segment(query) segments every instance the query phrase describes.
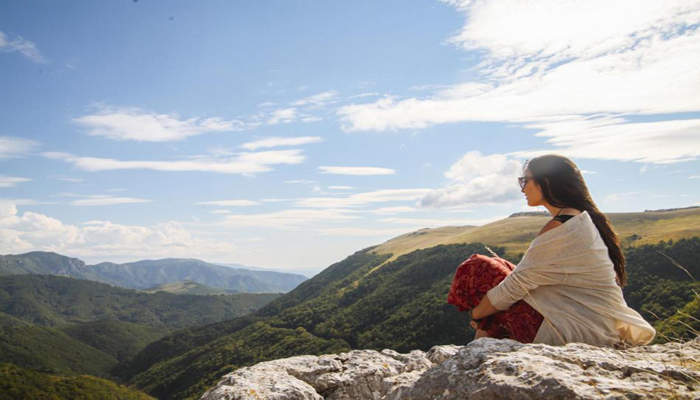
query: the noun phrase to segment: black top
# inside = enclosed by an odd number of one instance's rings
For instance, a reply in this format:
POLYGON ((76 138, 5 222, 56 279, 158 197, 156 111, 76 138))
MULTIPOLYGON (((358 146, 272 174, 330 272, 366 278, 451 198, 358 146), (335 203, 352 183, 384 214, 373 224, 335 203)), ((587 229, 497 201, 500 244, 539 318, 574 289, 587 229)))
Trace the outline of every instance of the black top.
POLYGON ((575 216, 573 215, 559 215, 553 218, 553 219, 561 222, 564 223, 573 217, 575 216))

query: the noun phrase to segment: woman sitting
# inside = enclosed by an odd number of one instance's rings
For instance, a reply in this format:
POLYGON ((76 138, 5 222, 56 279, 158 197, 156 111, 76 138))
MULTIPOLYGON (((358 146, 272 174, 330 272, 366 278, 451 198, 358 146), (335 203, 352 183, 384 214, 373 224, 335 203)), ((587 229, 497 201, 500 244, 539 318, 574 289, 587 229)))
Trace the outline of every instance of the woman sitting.
MULTIPOLYGON (((472 326, 477 329, 476 338, 487 336, 498 329, 484 330, 480 320, 510 308, 519 302, 510 313, 527 313, 527 323, 540 325, 529 330, 536 336, 523 341, 556 345, 579 342, 600 346, 617 346, 647 344, 654 338, 656 330, 637 313, 627 306, 621 289, 626 283, 625 260, 616 235, 607 217, 599 211, 592 199, 580 171, 572 161, 565 157, 554 155, 545 155, 526 162, 519 183, 530 207, 543 206, 555 217, 545 225, 531 244, 520 263, 511 271, 501 271, 504 278, 489 290, 477 306, 471 310, 472 326)), ((510 315, 507 320, 518 320, 517 316, 510 315)), ((491 275, 498 275, 490 270, 491 275)))

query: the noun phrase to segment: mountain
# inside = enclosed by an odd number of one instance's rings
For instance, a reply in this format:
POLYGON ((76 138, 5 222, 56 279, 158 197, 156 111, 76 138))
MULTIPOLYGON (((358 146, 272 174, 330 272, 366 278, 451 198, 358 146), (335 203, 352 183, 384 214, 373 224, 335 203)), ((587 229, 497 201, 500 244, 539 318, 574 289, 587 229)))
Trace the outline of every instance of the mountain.
POLYGON ((178 259, 146 260, 132 263, 118 264, 106 262, 95 265, 87 265, 81 260, 49 252, 32 252, 24 254, 0 256, 0 275, 17 274, 40 274, 70 276, 76 278, 96 281, 133 289, 146 289, 161 284, 189 280, 197 283, 226 291, 240 293, 273 293, 289 291, 308 278, 301 275, 266 271, 252 271, 221 266, 194 259, 178 259))
POLYGON ((208 296, 176 294, 161 292, 152 294, 111 286, 103 283, 58 276, 25 274, 0 276, 0 361, 48 373, 105 375, 119 362, 131 358, 148 344, 166 335, 174 329, 202 325, 231 319, 254 311, 281 295, 248 293, 208 296))
POLYGON ((254 271, 264 271, 273 272, 288 273, 300 275, 304 276, 307 278, 311 277, 322 271, 322 268, 293 269, 279 269, 259 267, 252 266, 239 264, 223 263, 217 263, 215 264, 230 267, 238 269, 244 269, 254 271))
MULTIPOLYGON (((133 358, 119 365, 112 373, 161 399, 196 399, 222 375, 241 367, 276 358, 307 354, 322 354, 330 349, 392 349, 397 351, 426 350, 435 345, 449 344, 464 345, 472 340, 474 333, 468 324, 466 315, 445 302, 456 267, 473 253, 490 254, 479 242, 463 243, 474 238, 483 238, 491 249, 513 262, 518 263, 523 248, 547 221, 545 216, 515 216, 481 227, 451 227, 418 231, 360 251, 335 264, 254 313, 233 320, 177 332, 151 344, 133 358)), ((697 255, 700 251, 700 212, 695 209, 656 212, 610 214, 614 225, 623 240, 629 278, 625 293, 628 303, 650 321, 658 326, 692 301, 700 286, 666 258, 664 254, 683 265, 694 276, 700 276, 697 255), (649 245, 656 237, 664 240, 649 245)))
POLYGON ((182 295, 160 292, 151 294, 112 286, 102 283, 66 277, 46 275, 0 275, 0 312, 33 324, 48 326, 56 326, 69 323, 82 323, 108 319, 172 329, 201 325, 229 319, 244 315, 256 310, 265 304, 280 296, 279 294, 265 294, 243 293, 221 296, 182 295))

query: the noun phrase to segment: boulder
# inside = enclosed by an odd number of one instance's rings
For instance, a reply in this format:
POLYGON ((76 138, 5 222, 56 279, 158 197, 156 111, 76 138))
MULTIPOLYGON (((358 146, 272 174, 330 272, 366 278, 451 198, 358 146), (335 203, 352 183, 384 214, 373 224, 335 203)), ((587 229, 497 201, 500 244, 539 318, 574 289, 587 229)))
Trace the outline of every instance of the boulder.
POLYGON ((636 347, 625 350, 603 348, 577 343, 560 346, 521 343, 506 339, 480 338, 465 346, 435 346, 427 352, 416 350, 404 355, 392 350, 357 350, 336 355, 300 356, 266 362, 239 369, 223 377, 219 383, 202 396, 202 400, 269 399, 279 400, 363 399, 386 400, 413 399, 581 399, 657 398, 696 399, 700 396, 700 338, 689 342, 636 347))

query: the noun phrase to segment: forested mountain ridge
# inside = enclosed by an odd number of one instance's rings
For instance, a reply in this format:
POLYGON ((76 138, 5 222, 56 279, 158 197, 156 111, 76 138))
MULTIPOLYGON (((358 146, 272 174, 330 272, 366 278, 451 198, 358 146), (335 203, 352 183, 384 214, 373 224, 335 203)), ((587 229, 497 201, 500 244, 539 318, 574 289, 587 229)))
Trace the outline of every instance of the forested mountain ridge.
MULTIPOLYGON (((217 377, 236 368, 279 357, 306 354, 320 354, 328 348, 392 349, 403 352, 415 349, 426 350, 435 344, 465 344, 472 340, 473 332, 467 322, 467 317, 445 302, 456 266, 474 252, 489 254, 482 244, 438 245, 406 254, 393 261, 385 262, 391 255, 380 255, 369 248, 352 255, 251 315, 225 322, 178 332, 151 344, 135 357, 114 370, 117 375, 152 395, 165 399, 197 398, 207 386, 217 381, 217 377), (316 338, 316 349, 305 346, 306 352, 298 352, 297 341, 301 327, 309 344, 311 336, 316 338), (264 342, 274 336, 275 352, 266 351, 274 342, 264 342)), ((693 300, 693 290, 700 291, 700 286, 671 263, 660 251, 687 267, 691 273, 700 274, 696 254, 700 254, 700 237, 626 248, 630 283, 624 293, 631 305, 657 326, 667 317, 693 300), (654 310, 661 303, 667 312, 659 313, 654 310)), ((488 246, 499 254, 509 254, 503 247, 488 246)))
POLYGON ((133 289, 147 289, 160 284, 178 282, 188 280, 204 285, 234 293, 267 293, 288 292, 307 279, 303 275, 225 267, 194 259, 179 259, 145 260, 131 263, 119 264, 105 262, 95 265, 87 265, 79 259, 67 257, 51 252, 31 252, 26 254, 0 256, 0 275, 15 274, 39 274, 69 276, 76 278, 90 280, 133 289))
POLYGON ((175 329, 206 324, 237 317, 254 311, 281 295, 275 294, 242 293, 231 295, 209 296, 187 295, 158 292, 153 294, 112 286, 102 283, 60 276, 26 274, 0 276, 0 312, 34 324, 49 326, 55 326, 68 323, 81 323, 107 319, 116 319, 121 321, 175 329))
POLYGON ((248 293, 204 296, 196 295, 180 295, 163 292, 152 294, 112 286, 103 283, 60 276, 24 274, 0 276, 0 362, 5 362, 47 373, 104 375, 118 363, 133 356, 147 345, 176 329, 222 321, 248 314, 281 295, 248 293))

